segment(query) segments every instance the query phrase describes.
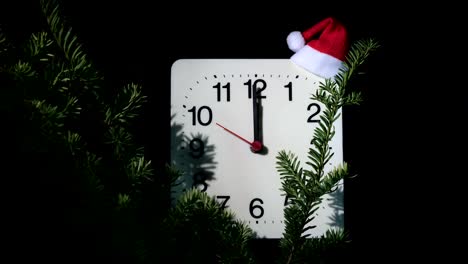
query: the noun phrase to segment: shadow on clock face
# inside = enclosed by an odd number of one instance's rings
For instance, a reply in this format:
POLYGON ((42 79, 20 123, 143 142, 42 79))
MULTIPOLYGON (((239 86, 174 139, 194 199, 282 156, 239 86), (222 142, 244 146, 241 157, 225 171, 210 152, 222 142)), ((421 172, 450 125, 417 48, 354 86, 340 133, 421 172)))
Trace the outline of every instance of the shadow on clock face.
POLYGON ((344 199, 343 201, 344 194, 344 190, 342 186, 338 186, 338 187, 335 191, 331 192, 329 197, 327 200, 331 209, 333 210, 332 214, 329 218, 330 223, 329 224, 331 227, 342 228, 344 227, 344 199))
POLYGON ((205 192, 209 186, 209 182, 215 179, 214 175, 214 171, 216 167, 215 156, 215 146, 209 143, 209 138, 201 133, 191 133, 188 135, 183 132, 183 125, 172 122, 171 125, 171 159, 178 169, 183 172, 182 176, 179 180, 178 185, 173 188, 173 192, 175 199, 183 192, 191 188, 197 188, 205 192))

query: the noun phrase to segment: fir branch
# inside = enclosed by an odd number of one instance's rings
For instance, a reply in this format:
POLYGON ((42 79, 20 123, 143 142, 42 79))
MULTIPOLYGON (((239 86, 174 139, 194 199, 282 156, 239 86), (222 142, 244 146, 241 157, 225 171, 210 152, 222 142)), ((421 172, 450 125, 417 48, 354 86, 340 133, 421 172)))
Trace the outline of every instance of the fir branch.
MULTIPOLYGON (((119 95, 116 104, 111 105, 110 124, 106 123, 105 115, 108 103, 101 87, 102 78, 94 69, 72 29, 66 25, 59 10, 58 0, 42 0, 41 5, 49 27, 46 31, 32 34, 22 50, 14 49, 9 54, 4 53, 10 47, 4 34, 0 30, 0 53, 2 57, 0 68, 2 84, 7 84, 24 93, 23 105, 25 122, 29 126, 22 148, 32 156, 46 159, 45 174, 55 182, 63 191, 57 193, 58 199, 64 199, 63 204, 73 204, 68 208, 64 208, 67 215, 80 216, 70 221, 82 228, 96 227, 101 222, 118 218, 127 225, 123 226, 112 222, 116 236, 129 231, 137 231, 128 243, 132 244, 136 241, 142 241, 140 249, 149 249, 160 223, 162 216, 155 222, 148 221, 147 216, 161 212, 161 202, 143 200, 149 197, 153 198, 159 195, 169 201, 169 189, 167 198, 160 194, 160 186, 153 176, 152 162, 143 155, 143 147, 136 144, 134 136, 129 131, 129 122, 135 120, 146 99, 138 85, 128 84, 119 95), (128 219, 133 219, 135 225, 127 229, 128 219), (151 235, 142 234, 150 229, 154 229, 151 235), (112 144, 112 150, 105 145, 106 141, 112 144), (136 219, 141 216, 146 219, 136 219)), ((112 250, 116 250, 114 242, 121 243, 112 240, 112 250)), ((101 251, 101 241, 96 244, 101 251)))
POLYGON ((57 105, 53 105, 44 100, 39 100, 35 99, 28 102, 38 111, 39 117, 42 120, 41 125, 42 131, 46 134, 55 134, 59 135, 64 134, 64 130, 63 132, 66 118, 72 116, 76 116, 80 114, 81 108, 78 104, 78 99, 75 97, 69 97, 64 107, 61 110, 57 105))
POLYGON ((123 194, 119 193, 117 196, 117 210, 120 210, 125 209, 130 207, 131 199, 129 195, 127 194, 123 194))
POLYGON ((24 62, 20 60, 8 71, 13 74, 15 80, 19 80, 21 81, 35 76, 36 75, 36 71, 34 70, 29 62, 24 62))
POLYGON ((41 0, 41 4, 42 10, 50 27, 50 29, 55 39, 57 44, 63 52, 65 57, 70 63, 73 70, 83 70, 91 67, 90 63, 88 62, 87 57, 83 50, 82 45, 77 42, 77 37, 73 35, 71 27, 67 29, 61 15, 60 11, 60 7, 55 0, 41 0))
POLYGON ((308 152, 308 160, 306 164, 312 168, 306 171, 300 166, 297 156, 282 150, 277 154, 277 168, 282 180, 282 189, 288 197, 293 197, 293 204, 284 208, 285 226, 284 236, 280 243, 286 263, 303 263, 304 259, 302 257, 305 247, 314 252, 314 248, 328 246, 328 243, 338 242, 342 238, 331 231, 321 238, 312 238, 312 240, 306 240, 305 232, 315 227, 311 223, 324 195, 333 191, 334 187, 343 179, 349 175, 346 163, 333 169, 325 175, 325 166, 333 156, 333 152, 329 149, 329 143, 333 138, 335 134, 334 122, 340 117, 340 110, 344 105, 357 104, 362 100, 359 93, 347 94, 346 87, 356 68, 364 62, 371 52, 379 46, 372 40, 356 42, 351 48, 344 70, 342 68, 334 79, 326 79, 319 84, 319 88, 311 98, 323 104, 324 110, 321 115, 319 124, 314 130, 312 144, 308 152))
MULTIPOLYGON (((87 56, 81 43, 78 42, 78 38, 74 34, 72 28, 67 26, 63 20, 59 5, 56 0, 41 0, 41 7, 44 15, 49 26, 49 29, 54 39, 56 44, 61 52, 62 58, 67 62, 62 64, 64 67, 58 73, 51 83, 52 87, 58 84, 63 88, 70 89, 78 95, 90 90, 98 105, 102 104, 98 90, 100 83, 103 79, 94 68, 87 56)), ((55 58, 54 54, 48 54, 49 57, 55 58)))
POLYGON ((346 68, 340 70, 335 81, 338 87, 339 87, 340 101, 339 107, 346 105, 358 104, 362 100, 360 94, 361 93, 351 93, 350 95, 346 95, 345 89, 347 86, 349 81, 355 73, 355 72, 368 58, 374 51, 380 47, 380 44, 376 41, 371 38, 369 39, 359 40, 355 42, 350 50, 344 63, 346 68))
POLYGON ((87 149, 87 145, 79 134, 75 132, 68 130, 63 137, 64 145, 68 147, 69 152, 73 157, 75 169, 83 173, 84 186, 88 193, 101 192, 104 188, 100 178, 97 173, 97 169, 101 166, 101 162, 102 158, 91 152, 87 149))
POLYGON ((338 108, 334 106, 329 95, 328 97, 326 107, 321 115, 319 124, 314 131, 314 137, 312 141, 312 146, 309 150, 308 155, 309 160, 305 163, 312 167, 312 170, 305 170, 306 174, 309 178, 308 183, 308 187, 313 189, 322 178, 324 173, 325 166, 332 157, 333 155, 329 147, 329 143, 335 134, 335 129, 333 124, 337 119, 339 117, 338 108))
POLYGON ((106 133, 107 143, 113 145, 114 154, 117 159, 126 160, 133 155, 141 155, 143 152, 143 148, 137 147, 133 144, 133 138, 127 127, 132 120, 136 119, 139 113, 138 112, 146 101, 147 97, 143 95, 141 86, 133 83, 132 83, 125 86, 117 96, 113 105, 111 106, 107 106, 104 116, 104 121, 108 128, 108 132, 106 133))
MULTIPOLYGON (((81 156, 79 161, 76 165, 76 167, 82 170, 85 183, 86 190, 90 193, 101 192, 104 190, 104 186, 99 175, 98 174, 98 170, 101 166, 101 162, 102 158, 97 156, 96 154, 84 149, 80 154, 81 156)), ((86 147, 86 143, 82 143, 83 148, 86 147)))
POLYGON ((78 98, 75 96, 69 96, 66 98, 67 100, 63 110, 61 111, 63 112, 65 116, 78 116, 81 112, 82 108, 80 106, 78 102, 78 98))
POLYGON ((282 189, 286 194, 289 199, 293 202, 297 199, 301 190, 307 191, 303 178, 302 168, 300 168, 300 163, 297 156, 292 153, 284 151, 280 151, 277 159, 278 171, 283 181, 282 184, 282 189))
POLYGON ((179 169, 176 165, 172 164, 166 164, 165 167, 165 173, 169 178, 169 191, 170 189, 172 193, 174 189, 173 187, 177 186, 183 183, 182 174, 183 176, 183 171, 179 169))
POLYGON ((136 186, 142 183, 142 179, 145 179, 151 181, 151 176, 153 175, 153 171, 151 167, 151 161, 149 160, 145 160, 145 158, 141 156, 141 157, 136 156, 132 158, 126 168, 126 173, 129 178, 130 178, 132 186, 136 186))
POLYGON ((50 64, 45 72, 45 80, 48 80, 50 83, 49 89, 52 89, 58 86, 59 86, 59 91, 62 92, 67 92, 69 89, 69 83, 72 77, 71 73, 67 68, 66 63, 63 61, 55 60, 50 64))
POLYGON ((142 108, 143 104, 147 101, 147 97, 142 94, 142 86, 132 83, 123 87, 123 88, 118 94, 113 105, 108 107, 105 114, 105 120, 107 124, 111 125, 116 124, 120 124, 122 125, 127 124, 138 116, 138 111, 142 108))
POLYGON ((124 159, 130 151, 129 151, 132 146, 133 142, 133 138, 131 134, 124 128, 119 126, 111 126, 106 134, 107 139, 106 143, 112 145, 113 149, 113 153, 116 158, 119 159, 124 160, 124 159))
POLYGON ((297 257, 298 263, 319 263, 326 262, 326 258, 329 253, 344 246, 350 242, 348 238, 348 233, 341 229, 329 229, 321 236, 317 238, 313 239, 307 239, 299 252, 297 252, 297 257))
POLYGON ((339 181, 343 179, 349 175, 347 163, 343 162, 342 164, 337 166, 334 168, 329 172, 327 174, 320 183, 321 196, 322 195, 323 195, 331 192, 334 187, 336 186, 339 181))
POLYGON ((58 110, 58 106, 54 106, 48 103, 44 100, 32 100, 31 105, 37 110, 40 115, 39 118, 42 120, 41 125, 41 129, 45 134, 53 133, 62 134, 61 129, 64 125, 65 114, 61 111, 58 110))
POLYGON ((47 52, 54 42, 50 39, 47 32, 41 32, 37 33, 33 33, 26 47, 27 53, 31 58, 32 59, 39 57, 40 62, 41 61, 49 61, 51 56, 52 57, 54 56, 53 55, 47 52))
POLYGON ((220 204, 213 198, 202 192, 197 189, 192 189, 185 192, 179 198, 176 205, 171 211, 165 222, 168 232, 168 239, 171 244, 170 248, 177 251, 168 254, 174 254, 170 258, 173 262, 186 263, 190 262, 199 263, 253 263, 251 255, 248 249, 248 243, 253 237, 252 231, 245 223, 237 221, 234 214, 228 210, 222 208, 220 204))
POLYGON ((77 133, 69 131, 67 131, 65 138, 65 140, 69 149, 70 153, 74 156, 76 156, 78 152, 82 150, 83 146, 82 145, 82 140, 81 136, 77 133))

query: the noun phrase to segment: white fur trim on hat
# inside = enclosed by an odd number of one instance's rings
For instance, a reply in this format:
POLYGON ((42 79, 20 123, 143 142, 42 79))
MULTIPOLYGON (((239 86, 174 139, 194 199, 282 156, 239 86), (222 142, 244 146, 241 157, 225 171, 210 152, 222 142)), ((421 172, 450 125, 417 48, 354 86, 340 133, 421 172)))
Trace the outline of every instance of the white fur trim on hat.
POLYGON ((308 45, 306 45, 294 54, 291 58, 293 62, 307 70, 315 74, 324 78, 331 78, 335 76, 339 72, 340 68, 344 68, 343 62, 336 58, 327 54, 314 49, 308 45))
POLYGON ((287 37, 287 44, 290 50, 296 52, 303 47, 304 47, 305 43, 305 39, 303 37, 301 32, 297 31, 292 31, 287 37))

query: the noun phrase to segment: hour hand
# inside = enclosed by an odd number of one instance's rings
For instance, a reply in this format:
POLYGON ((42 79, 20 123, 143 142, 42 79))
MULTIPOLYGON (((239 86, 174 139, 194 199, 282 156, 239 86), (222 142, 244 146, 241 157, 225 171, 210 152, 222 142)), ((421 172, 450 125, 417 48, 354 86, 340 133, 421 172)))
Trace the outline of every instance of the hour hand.
MULTIPOLYGON (((262 97, 258 96, 258 91, 254 91, 253 94, 252 100, 253 106, 253 118, 254 138, 254 142, 259 142, 263 146, 262 142, 261 125, 261 98, 262 97)), ((254 151, 256 152, 260 151, 258 150, 259 151, 254 151)))

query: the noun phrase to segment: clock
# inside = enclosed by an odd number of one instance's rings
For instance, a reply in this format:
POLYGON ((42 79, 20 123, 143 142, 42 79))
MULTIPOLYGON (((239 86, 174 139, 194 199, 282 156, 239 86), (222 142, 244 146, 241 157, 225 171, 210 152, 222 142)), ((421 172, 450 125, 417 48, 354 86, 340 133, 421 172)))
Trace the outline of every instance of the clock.
MULTIPOLYGON (((172 65, 171 74, 171 160, 183 173, 183 183, 173 188, 174 199, 189 188, 197 188, 213 197, 227 210, 231 210, 239 220, 249 225, 259 238, 282 238, 285 226, 283 209, 288 203, 287 198, 281 189, 282 182, 276 166, 278 152, 282 150, 290 151, 298 156, 302 166, 306 168, 307 156, 313 137, 314 128, 318 126, 323 105, 310 99, 324 79, 305 70, 287 59, 179 59, 172 65)), ((343 225, 343 188, 342 183, 333 196, 329 195, 325 196, 312 224, 317 227, 306 232, 313 236, 320 236, 331 227, 343 225)), ((335 153, 325 168, 326 172, 343 161, 342 134, 342 121, 341 116, 335 123, 335 135, 330 143, 330 148, 335 153)))

